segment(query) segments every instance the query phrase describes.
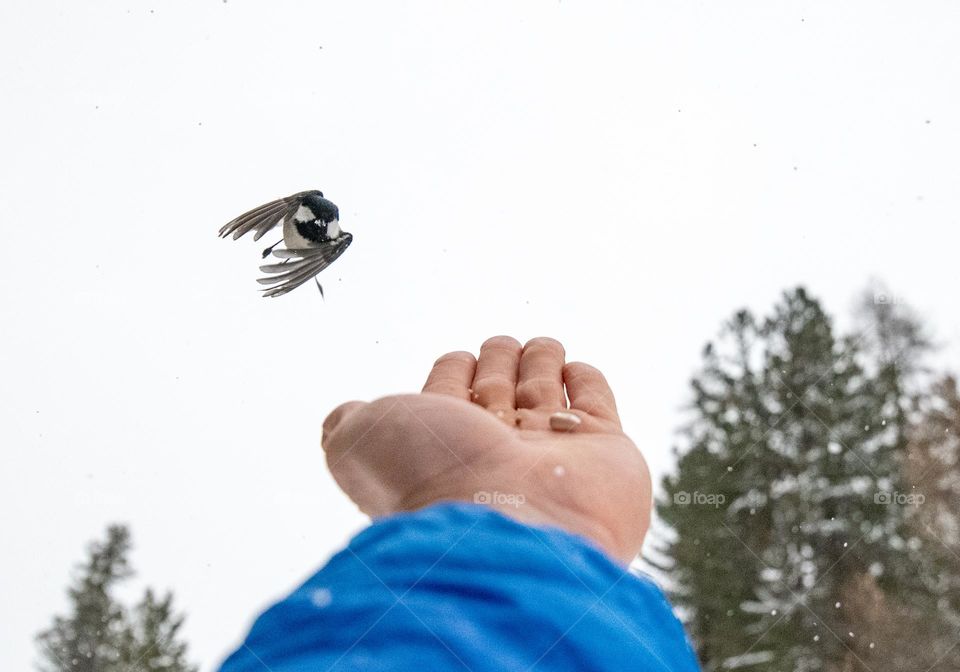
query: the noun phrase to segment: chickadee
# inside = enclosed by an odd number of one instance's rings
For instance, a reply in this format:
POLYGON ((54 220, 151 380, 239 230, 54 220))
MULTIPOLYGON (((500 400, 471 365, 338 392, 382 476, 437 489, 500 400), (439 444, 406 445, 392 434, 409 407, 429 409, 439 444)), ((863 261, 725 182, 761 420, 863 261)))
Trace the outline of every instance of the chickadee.
POLYGON ((258 240, 283 221, 283 238, 263 251, 263 259, 272 253, 284 262, 260 266, 261 271, 274 275, 257 279, 258 283, 275 286, 265 288, 263 296, 272 297, 283 295, 313 278, 323 296, 323 288, 315 277, 343 254, 352 241, 352 235, 340 229, 338 208, 318 190, 300 192, 268 203, 242 214, 222 227, 218 233, 222 238, 232 234, 234 240, 255 229, 254 240, 258 240), (284 248, 274 250, 283 241, 284 248))

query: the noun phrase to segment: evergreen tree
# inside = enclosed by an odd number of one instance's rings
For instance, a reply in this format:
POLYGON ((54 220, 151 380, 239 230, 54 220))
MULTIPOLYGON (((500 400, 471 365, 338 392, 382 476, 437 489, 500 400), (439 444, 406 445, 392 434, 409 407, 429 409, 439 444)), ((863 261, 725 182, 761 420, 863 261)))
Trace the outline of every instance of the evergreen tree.
POLYGON ((960 396, 953 378, 947 377, 933 386, 929 392, 915 397, 917 411, 907 426, 907 449, 904 470, 906 492, 898 494, 896 503, 904 505, 906 538, 901 540, 909 555, 909 563, 898 572, 902 577, 898 591, 883 591, 871 577, 862 577, 848 587, 845 598, 860 617, 860 630, 874 640, 883 642, 887 652, 880 670, 920 669, 929 672, 945 672, 960 669, 960 510, 960 396))
POLYGON ((125 630, 120 649, 121 670, 140 670, 152 672, 184 672, 197 669, 190 665, 186 658, 187 644, 178 639, 178 633, 184 621, 184 617, 175 613, 172 606, 173 596, 168 592, 163 598, 158 600, 151 589, 147 589, 143 598, 135 607, 133 617, 125 630))
POLYGON ((129 530, 125 526, 115 525, 108 528, 105 541, 92 543, 89 547, 87 561, 81 565, 73 585, 68 590, 70 613, 65 616, 56 616, 51 627, 37 636, 42 661, 39 668, 44 672, 195 672, 197 668, 186 661, 186 645, 177 638, 184 618, 173 611, 171 593, 158 600, 149 588, 140 602, 131 612, 115 600, 111 592, 115 585, 133 575, 127 557, 131 547, 129 530))
POLYGON ((922 543, 915 566, 917 579, 929 597, 913 607, 910 615, 913 622, 922 625, 912 630, 921 630, 923 636, 913 639, 922 643, 924 669, 943 671, 960 669, 960 548, 960 392, 955 378, 947 376, 935 384, 930 394, 920 400, 918 417, 911 427, 906 475, 913 504, 909 509, 908 521, 912 532, 922 543))
POLYGON ((81 568, 74 585, 67 590, 72 612, 68 617, 56 616, 52 628, 39 635, 38 640, 44 662, 41 668, 47 672, 97 672, 111 668, 117 663, 119 646, 125 626, 123 610, 111 597, 110 591, 116 583, 130 576, 131 572, 127 562, 127 555, 130 548, 130 534, 124 526, 110 526, 104 542, 90 544, 89 559, 81 568))
POLYGON ((678 472, 664 479, 666 498, 658 503, 658 514, 675 532, 662 548, 676 601, 685 615, 706 669, 759 666, 766 670, 880 670, 890 654, 883 642, 863 636, 860 606, 844 600, 867 581, 882 595, 915 589, 916 576, 910 574, 911 540, 904 507, 887 501, 904 491, 902 469, 905 435, 905 373, 913 370, 925 344, 915 338, 910 349, 894 347, 907 323, 893 330, 873 319, 870 333, 839 338, 818 302, 801 288, 786 294, 770 316, 760 321, 744 310, 734 316, 716 343, 705 347, 702 370, 692 382, 694 418, 685 431, 687 444, 678 456, 678 472), (884 343, 885 358, 874 355, 874 344, 884 343))

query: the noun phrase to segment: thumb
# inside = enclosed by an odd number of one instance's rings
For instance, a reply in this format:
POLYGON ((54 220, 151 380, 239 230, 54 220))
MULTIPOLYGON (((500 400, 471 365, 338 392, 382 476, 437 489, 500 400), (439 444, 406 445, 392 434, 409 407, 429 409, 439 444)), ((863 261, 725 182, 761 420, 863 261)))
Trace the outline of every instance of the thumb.
POLYGON ((357 401, 348 401, 335 408, 326 418, 323 423, 321 443, 322 447, 326 448, 328 438, 335 430, 342 420, 355 411, 369 404, 365 402, 357 401))

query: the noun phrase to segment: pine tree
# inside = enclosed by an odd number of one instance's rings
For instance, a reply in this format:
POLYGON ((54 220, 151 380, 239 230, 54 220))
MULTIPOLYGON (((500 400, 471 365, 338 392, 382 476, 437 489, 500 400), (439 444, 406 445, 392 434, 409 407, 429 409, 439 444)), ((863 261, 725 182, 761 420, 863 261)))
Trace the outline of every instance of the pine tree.
POLYGON ((924 636, 913 639, 922 643, 924 667, 932 672, 960 669, 960 513, 960 394, 955 377, 947 376, 934 384, 931 393, 920 400, 918 417, 911 426, 907 464, 905 472, 913 504, 909 509, 908 521, 911 531, 922 543, 915 565, 915 575, 924 589, 925 600, 912 604, 911 619, 924 636))
POLYGON ((184 621, 184 617, 175 613, 172 606, 173 596, 168 592, 163 598, 158 600, 151 589, 147 589, 143 598, 135 607, 133 617, 125 630, 120 649, 120 658, 123 670, 140 670, 152 672, 183 672, 196 669, 186 660, 187 645, 178 639, 178 633, 184 621))
MULTIPOLYGON (((844 598, 867 581, 882 595, 912 589, 917 577, 909 575, 910 546, 904 507, 885 501, 904 491, 902 469, 905 429, 904 372, 912 369, 923 348, 919 339, 886 359, 870 354, 874 343, 864 334, 839 338, 821 306, 801 288, 786 294, 770 316, 760 321, 744 310, 734 316, 717 342, 704 349, 703 368, 693 381, 693 419, 685 431, 687 444, 678 456, 678 472, 664 479, 665 499, 657 503, 658 514, 675 532, 663 547, 676 603, 689 618, 689 626, 707 670, 760 664, 764 670, 878 670, 888 653, 883 643, 862 635, 859 607, 844 598)), ((890 347, 895 333, 875 329, 869 337, 890 347)))
POLYGON ((186 645, 177 638, 184 617, 173 612, 171 593, 158 601, 150 588, 132 612, 114 599, 111 591, 116 585, 133 575, 127 560, 131 545, 129 530, 123 526, 116 525, 108 527, 105 541, 92 543, 88 550, 88 560, 80 566, 74 585, 67 589, 71 612, 65 616, 56 616, 51 627, 37 636, 42 661, 39 668, 44 672, 196 672, 196 667, 186 662, 186 645))
POLYGON ((74 585, 67 590, 72 612, 68 617, 56 616, 52 627, 38 636, 39 644, 44 663, 41 667, 46 672, 98 672, 111 668, 117 663, 119 646, 125 626, 123 610, 111 597, 110 591, 116 583, 130 576, 131 572, 127 562, 127 555, 130 548, 130 534, 124 526, 110 526, 104 542, 90 544, 89 559, 82 567, 74 585))

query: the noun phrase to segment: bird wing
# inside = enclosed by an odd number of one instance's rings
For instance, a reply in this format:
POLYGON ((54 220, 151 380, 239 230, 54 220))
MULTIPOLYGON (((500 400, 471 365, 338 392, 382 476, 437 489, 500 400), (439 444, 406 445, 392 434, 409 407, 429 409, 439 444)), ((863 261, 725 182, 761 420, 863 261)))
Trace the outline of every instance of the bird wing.
POLYGON ((288 249, 280 249, 273 252, 275 256, 294 261, 260 266, 260 271, 274 275, 257 279, 258 283, 275 286, 265 288, 263 296, 268 297, 280 296, 301 285, 317 275, 343 254, 352 241, 352 234, 345 232, 338 238, 325 243, 318 247, 292 250, 288 249))
POLYGON ((256 230, 253 240, 258 240, 288 216, 295 212, 301 201, 302 196, 310 192, 300 192, 290 196, 275 200, 248 211, 229 222, 220 229, 219 235, 224 238, 232 233, 233 239, 237 239, 252 230, 256 230))

